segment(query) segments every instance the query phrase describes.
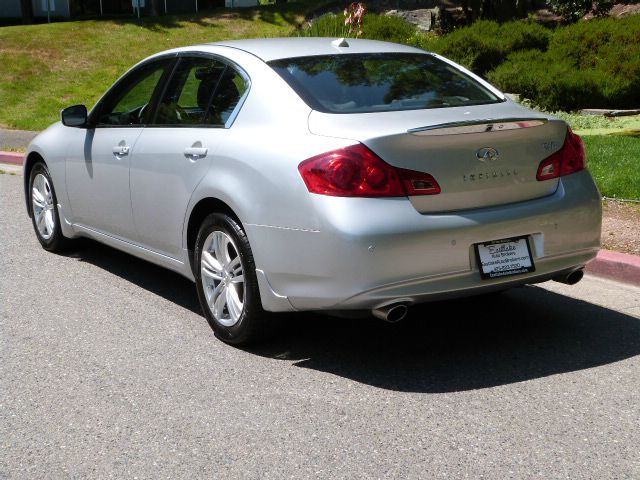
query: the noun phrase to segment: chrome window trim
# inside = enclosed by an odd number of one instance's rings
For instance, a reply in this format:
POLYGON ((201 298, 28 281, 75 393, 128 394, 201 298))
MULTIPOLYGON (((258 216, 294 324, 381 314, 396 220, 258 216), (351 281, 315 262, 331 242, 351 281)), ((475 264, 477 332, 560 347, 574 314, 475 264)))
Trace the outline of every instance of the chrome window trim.
MULTIPOLYGON (((96 124, 92 126, 93 129, 102 128, 198 128, 221 129, 228 129, 232 126, 242 107, 250 91, 252 85, 251 78, 247 72, 235 62, 223 56, 213 53, 197 51, 191 52, 188 51, 163 55, 155 56, 146 61, 137 64, 126 72, 107 90, 90 111, 88 115, 89 118, 99 107, 111 91, 131 74, 152 62, 168 58, 180 59, 186 57, 204 57, 219 61, 230 67, 234 68, 242 77, 245 81, 246 85, 246 89, 224 125, 194 124, 190 125, 178 124, 174 125, 156 124, 152 123, 131 125, 122 125, 96 124)), ((170 67, 170 71, 165 81, 160 96, 164 95, 164 92, 174 73, 177 63, 170 67)))

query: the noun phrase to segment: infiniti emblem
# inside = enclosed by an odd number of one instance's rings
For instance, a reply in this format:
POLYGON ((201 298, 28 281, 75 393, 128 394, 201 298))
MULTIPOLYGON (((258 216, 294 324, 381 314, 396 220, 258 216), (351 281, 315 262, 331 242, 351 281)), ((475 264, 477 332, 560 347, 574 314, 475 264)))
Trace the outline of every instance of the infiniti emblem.
POLYGON ((499 152, 495 149, 491 147, 487 147, 477 150, 476 155, 477 159, 483 162, 488 161, 496 160, 499 156, 499 152))

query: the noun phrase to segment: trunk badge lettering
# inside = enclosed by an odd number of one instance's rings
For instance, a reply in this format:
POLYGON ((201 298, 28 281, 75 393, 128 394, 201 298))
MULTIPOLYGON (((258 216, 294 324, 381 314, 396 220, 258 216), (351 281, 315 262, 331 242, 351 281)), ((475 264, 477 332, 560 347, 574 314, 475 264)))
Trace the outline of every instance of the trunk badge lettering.
POLYGON ((489 180, 502 178, 514 176, 512 177, 518 177, 518 169, 506 169, 504 170, 495 170, 488 172, 484 172, 472 174, 465 174, 462 178, 464 183, 489 180))

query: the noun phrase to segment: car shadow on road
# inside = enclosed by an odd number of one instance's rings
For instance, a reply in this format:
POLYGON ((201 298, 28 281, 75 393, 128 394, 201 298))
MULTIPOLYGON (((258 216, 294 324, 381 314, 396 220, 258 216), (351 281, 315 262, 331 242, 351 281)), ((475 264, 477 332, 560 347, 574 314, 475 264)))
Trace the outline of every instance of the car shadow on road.
POLYGON ((413 308, 403 323, 385 324, 373 319, 349 320, 307 315, 295 315, 285 321, 285 325, 277 339, 250 351, 258 355, 292 361, 295 366, 326 372, 376 387, 398 391, 432 393, 463 391, 491 387, 601 366, 640 354, 640 320, 608 309, 533 286, 515 289, 499 294, 423 305, 413 308))
MULTIPOLYGON (((325 372, 377 387, 399 391, 429 393, 455 392, 491 387, 596 367, 623 360, 640 354, 640 320, 609 309, 531 286, 496 294, 421 305, 411 309, 407 319, 397 324, 387 324, 376 319, 345 319, 307 313, 279 315, 275 334, 261 345, 245 349, 246 353, 290 362, 293 366, 325 372)), ((79 248, 69 256, 95 265, 201 316, 193 283, 177 274, 90 240, 83 240, 79 248)))
POLYGON ((178 274, 92 240, 83 238, 76 241, 75 249, 66 256, 95 265, 125 280, 145 289, 197 314, 202 314, 193 282, 178 274))

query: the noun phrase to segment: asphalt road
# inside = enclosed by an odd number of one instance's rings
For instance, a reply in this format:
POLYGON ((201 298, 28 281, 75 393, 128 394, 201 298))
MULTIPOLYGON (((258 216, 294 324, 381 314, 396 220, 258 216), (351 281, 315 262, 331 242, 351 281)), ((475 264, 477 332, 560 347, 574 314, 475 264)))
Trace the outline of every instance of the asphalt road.
POLYGON ((574 288, 552 283, 512 291, 490 297, 433 304, 414 309, 405 322, 391 326, 372 320, 341 320, 312 315, 286 316, 278 337, 269 344, 245 351, 226 346, 215 339, 199 311, 194 286, 179 276, 87 240, 71 255, 48 254, 39 247, 23 208, 20 176, 0 175, 0 478, 244 478, 267 479, 302 478, 640 478, 640 289, 588 277, 574 288))
POLYGON ((40 132, 32 131, 6 129, 0 128, 0 151, 14 149, 25 149, 31 141, 40 132))

